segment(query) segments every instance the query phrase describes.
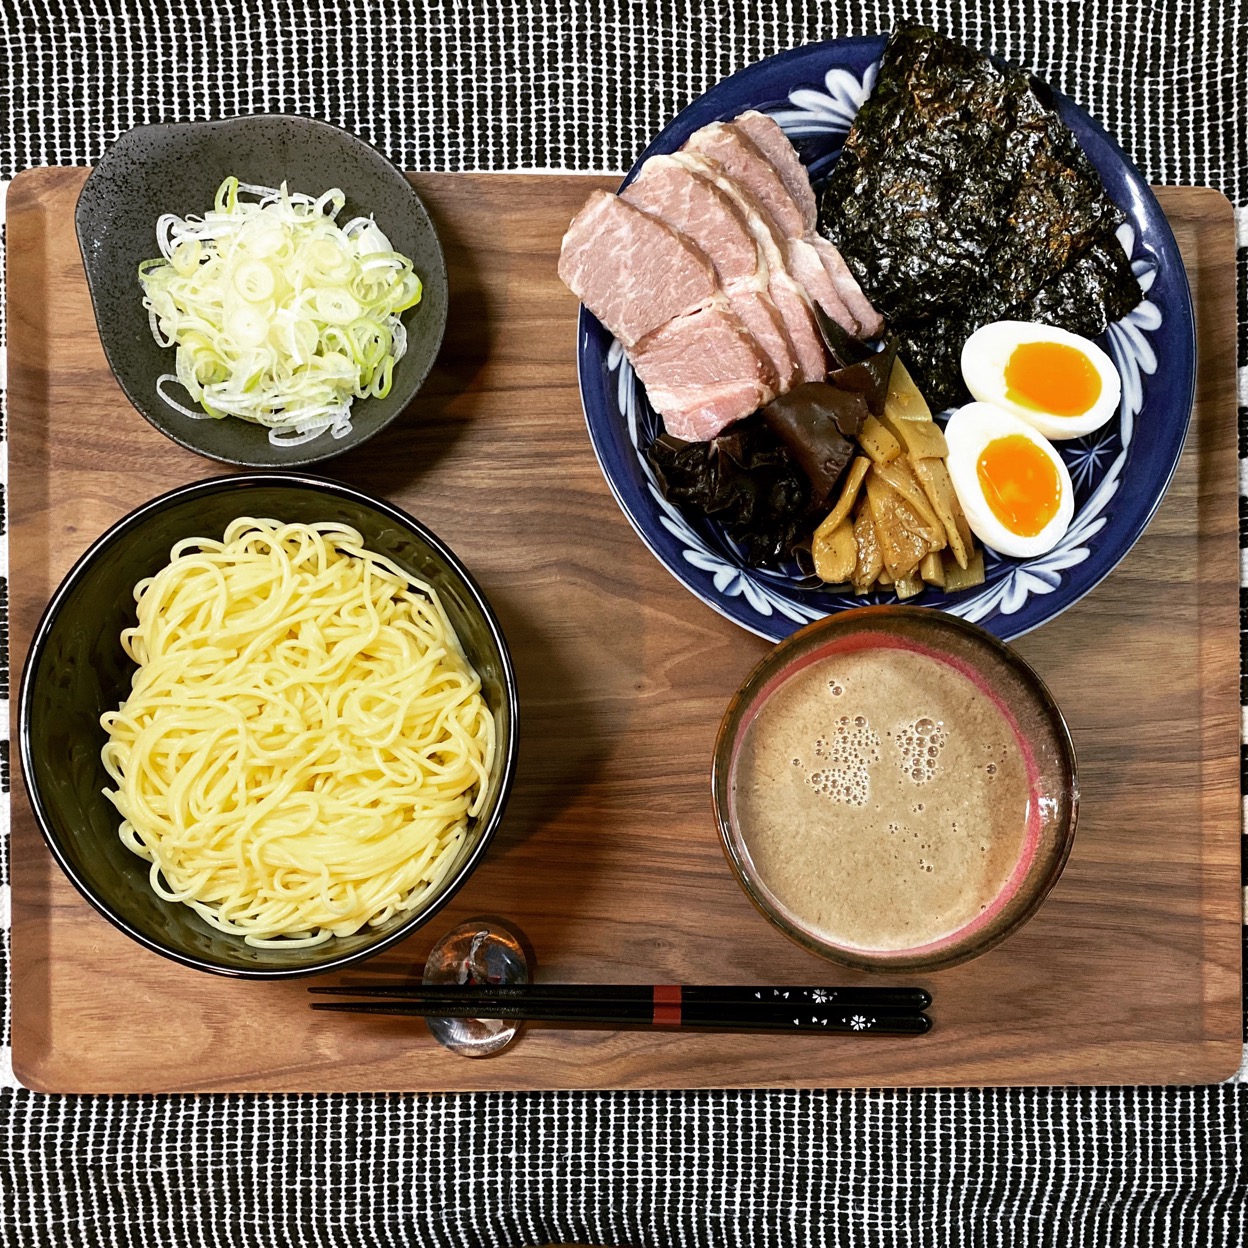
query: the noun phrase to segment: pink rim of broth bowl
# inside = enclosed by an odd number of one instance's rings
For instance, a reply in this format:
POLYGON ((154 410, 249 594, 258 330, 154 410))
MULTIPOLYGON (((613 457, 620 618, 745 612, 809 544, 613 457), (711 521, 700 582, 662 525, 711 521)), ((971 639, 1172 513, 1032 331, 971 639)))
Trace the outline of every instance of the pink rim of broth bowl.
POLYGON ((770 922, 810 952, 857 969, 896 972, 932 971, 952 966, 983 954, 1007 938, 1034 915, 1060 876, 1070 852, 1076 827, 1079 795, 1076 758, 1067 725, 1054 699, 1036 673, 1004 643, 974 624, 929 608, 890 605, 855 609, 814 622, 777 645, 751 673, 728 705, 717 736, 712 773, 714 811, 724 852, 748 898, 770 922), (1006 882, 986 909, 961 927, 926 943, 902 949, 871 949, 836 943, 806 924, 772 893, 758 872, 736 818, 735 773, 747 729, 776 691, 804 668, 823 659, 866 649, 911 651, 947 664, 991 698, 1011 729, 1025 765, 1030 796, 1021 852, 1006 882))

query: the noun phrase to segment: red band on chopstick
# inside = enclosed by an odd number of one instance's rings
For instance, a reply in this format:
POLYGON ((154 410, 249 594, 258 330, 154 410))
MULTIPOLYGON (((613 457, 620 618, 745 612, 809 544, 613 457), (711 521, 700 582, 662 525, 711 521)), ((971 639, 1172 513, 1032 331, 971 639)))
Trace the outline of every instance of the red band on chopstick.
POLYGON ((682 990, 680 985, 655 985, 653 989, 653 1025, 680 1027, 682 1020, 681 1012, 682 990))

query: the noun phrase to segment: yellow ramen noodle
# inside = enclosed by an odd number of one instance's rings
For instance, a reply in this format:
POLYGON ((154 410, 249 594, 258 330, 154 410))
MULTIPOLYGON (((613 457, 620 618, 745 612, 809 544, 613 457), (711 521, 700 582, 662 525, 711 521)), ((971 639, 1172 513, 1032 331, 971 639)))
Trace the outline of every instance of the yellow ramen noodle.
POLYGON ((100 720, 110 736, 101 756, 116 789, 105 791, 122 816, 121 840, 150 864, 150 884, 161 897, 190 905, 211 925, 254 944, 312 945, 419 907, 452 866, 471 819, 483 807, 495 744, 493 717, 434 590, 364 547, 360 533, 342 524, 286 524, 242 517, 231 524, 220 542, 196 537, 173 546, 170 564, 135 587, 139 623, 122 634, 122 645, 138 666, 127 701, 100 720))

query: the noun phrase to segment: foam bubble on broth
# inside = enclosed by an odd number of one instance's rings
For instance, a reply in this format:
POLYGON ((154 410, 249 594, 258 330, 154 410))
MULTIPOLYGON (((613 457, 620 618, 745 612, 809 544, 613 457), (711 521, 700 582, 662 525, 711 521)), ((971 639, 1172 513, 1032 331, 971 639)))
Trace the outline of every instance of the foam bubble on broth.
POLYGON ((734 816, 760 880, 798 925, 835 944, 880 951, 916 948, 960 930, 988 909, 1005 888, 1025 847, 1031 789, 1025 758, 1010 723, 992 697, 954 667, 915 650, 879 647, 840 653, 808 663, 777 688, 758 709, 743 735, 732 777, 734 816))

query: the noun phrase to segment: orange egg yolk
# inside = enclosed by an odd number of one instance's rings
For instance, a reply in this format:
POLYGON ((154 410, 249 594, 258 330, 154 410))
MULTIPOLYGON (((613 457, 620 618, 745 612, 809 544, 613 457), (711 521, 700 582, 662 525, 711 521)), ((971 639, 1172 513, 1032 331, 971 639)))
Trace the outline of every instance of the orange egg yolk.
POLYGON ((1077 416, 1087 412, 1100 396, 1102 389, 1101 375, 1085 354, 1076 347, 1057 342, 1029 342, 1018 345, 1011 354, 1005 369, 1005 379, 1008 397, 1026 407, 1060 416, 1077 416))
POLYGON ((978 459, 977 475, 984 496, 992 512, 1005 528, 1018 536, 1031 537, 1040 533, 1058 511, 1061 498, 1061 482, 1057 470, 1048 454, 1023 434, 1011 434, 993 440, 985 446, 978 459))

